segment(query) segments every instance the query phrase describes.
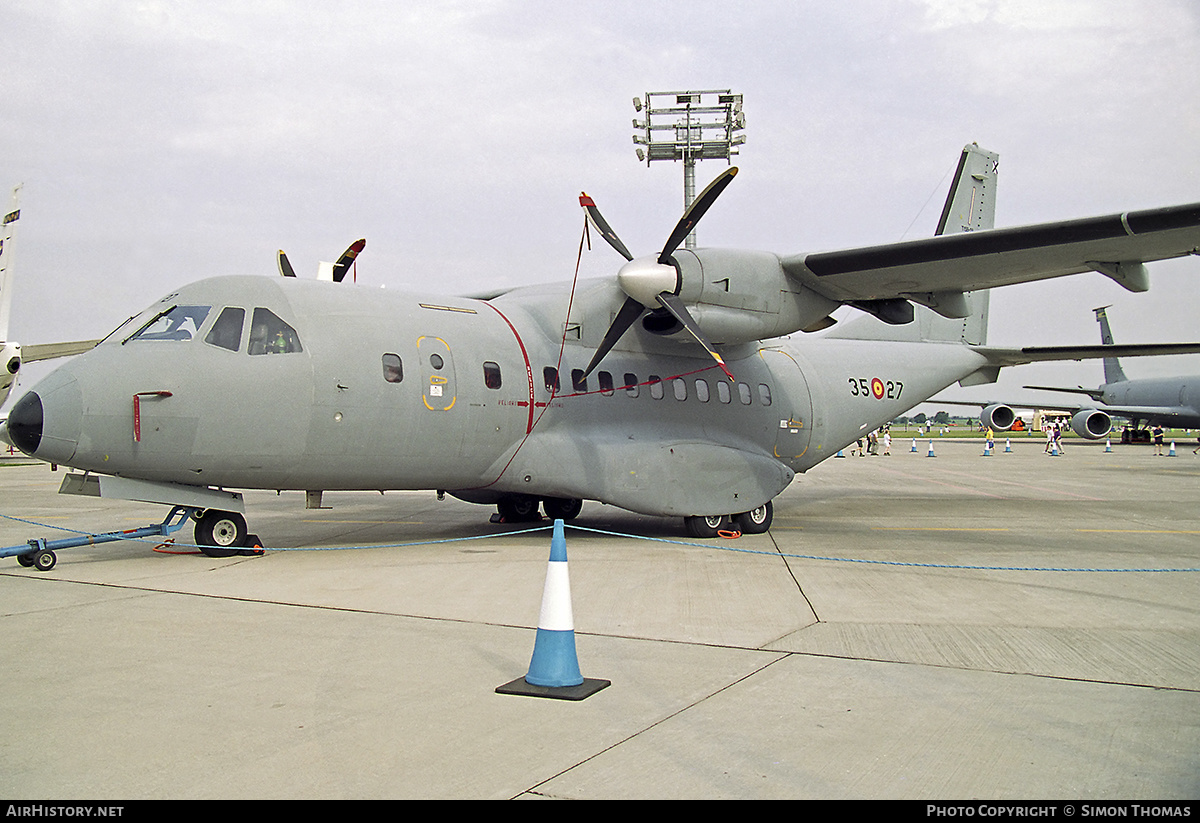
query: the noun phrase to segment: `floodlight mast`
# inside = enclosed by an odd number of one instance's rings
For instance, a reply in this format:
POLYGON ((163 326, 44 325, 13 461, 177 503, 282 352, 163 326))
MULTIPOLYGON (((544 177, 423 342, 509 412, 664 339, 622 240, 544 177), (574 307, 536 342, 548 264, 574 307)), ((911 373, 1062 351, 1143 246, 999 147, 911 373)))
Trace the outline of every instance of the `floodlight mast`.
MULTIPOLYGON (((638 159, 648 164, 657 160, 684 161, 684 209, 689 208, 695 198, 695 162, 704 159, 725 159, 731 163, 731 157, 739 153, 735 147, 745 143, 745 118, 742 109, 742 95, 726 90, 647 92, 644 101, 636 96, 633 100, 635 111, 644 114, 644 120, 634 119, 633 126, 636 132, 633 136, 638 159)), ((686 237, 685 247, 692 250, 696 245, 694 231, 686 237)))

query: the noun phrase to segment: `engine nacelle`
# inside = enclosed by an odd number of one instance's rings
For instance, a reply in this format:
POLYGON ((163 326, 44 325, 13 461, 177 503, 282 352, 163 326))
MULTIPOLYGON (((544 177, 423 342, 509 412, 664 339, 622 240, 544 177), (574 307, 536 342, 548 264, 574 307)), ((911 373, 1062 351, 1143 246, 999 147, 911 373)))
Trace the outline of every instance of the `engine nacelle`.
POLYGON ((1107 435, 1111 430, 1111 418, 1107 413, 1097 410, 1090 410, 1086 409, 1078 412, 1071 418, 1071 428, 1080 436, 1089 439, 1098 439, 1107 435))
POLYGON ((672 256, 678 265, 681 281, 679 295, 686 303, 697 324, 715 344, 746 343, 788 334, 812 327, 827 318, 841 304, 816 293, 789 278, 783 270, 778 255, 762 252, 722 249, 700 249, 695 251, 680 249, 672 256))
POLYGON ((0 343, 0 405, 5 402, 15 382, 22 363, 20 346, 15 343, 0 343))
POLYGON ((1015 423, 1016 415, 1012 408, 1003 404, 994 404, 983 408, 979 419, 984 426, 997 431, 1007 431, 1015 423))

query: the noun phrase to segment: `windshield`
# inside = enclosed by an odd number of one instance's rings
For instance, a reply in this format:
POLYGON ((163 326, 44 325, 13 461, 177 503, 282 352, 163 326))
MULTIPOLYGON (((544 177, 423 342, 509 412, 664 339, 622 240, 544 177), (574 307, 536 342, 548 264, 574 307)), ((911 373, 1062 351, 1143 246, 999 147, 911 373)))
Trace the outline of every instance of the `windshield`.
POLYGON ((174 341, 186 341, 194 338, 212 308, 208 306, 190 306, 176 305, 154 317, 128 340, 153 341, 169 340, 174 341))

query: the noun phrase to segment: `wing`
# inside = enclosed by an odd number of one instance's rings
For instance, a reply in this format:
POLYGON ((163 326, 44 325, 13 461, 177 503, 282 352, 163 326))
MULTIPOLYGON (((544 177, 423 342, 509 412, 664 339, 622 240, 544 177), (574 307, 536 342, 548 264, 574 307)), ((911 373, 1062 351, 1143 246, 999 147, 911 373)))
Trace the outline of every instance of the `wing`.
POLYGON ((43 344, 29 344, 22 346, 21 353, 23 362, 32 362, 76 355, 90 350, 96 346, 101 340, 93 340, 43 344))
POLYGON ((1195 410, 1182 406, 1115 406, 1097 402, 1091 403, 1058 404, 1034 402, 1006 402, 995 401, 989 402, 945 400, 934 398, 926 402, 930 405, 942 405, 965 406, 985 409, 990 406, 1001 405, 1016 409, 1036 411, 1054 411, 1072 414, 1082 411, 1101 411, 1112 417, 1139 421, 1156 420, 1166 421, 1184 418, 1195 419, 1195 410))
POLYGON ((784 257, 781 262, 787 275, 821 294, 840 302, 897 299, 934 292, 950 293, 971 291, 1092 271, 1104 273, 1131 291, 1143 291, 1149 286, 1143 263, 1195 254, 1200 248, 1200 203, 1077 220, 948 235, 885 245, 784 257))

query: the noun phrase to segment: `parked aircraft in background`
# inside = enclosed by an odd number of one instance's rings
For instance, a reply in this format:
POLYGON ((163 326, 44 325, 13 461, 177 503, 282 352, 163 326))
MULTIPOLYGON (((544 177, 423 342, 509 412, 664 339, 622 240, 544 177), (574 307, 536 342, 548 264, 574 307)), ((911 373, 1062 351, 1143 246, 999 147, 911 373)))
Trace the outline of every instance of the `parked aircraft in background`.
POLYGON ((759 251, 681 248, 682 241, 738 171, 731 166, 695 199, 657 254, 635 258, 585 194, 580 199, 592 223, 626 262, 614 276, 458 298, 423 290, 380 290, 292 277, 218 277, 180 288, 121 326, 92 351, 58 368, 18 401, 6 423, 10 440, 29 455, 86 471, 89 493, 190 507, 198 541, 214 557, 236 552, 248 535, 241 496, 227 489, 302 489, 311 507, 330 490, 430 489, 497 508, 507 521, 536 517, 573 518, 587 499, 647 514, 682 517, 690 534, 708 537, 729 526, 760 533, 771 525, 773 500, 794 478, 947 386, 994 382, 1001 367, 1036 361, 1164 352, 1164 346, 995 348, 986 344, 988 288, 1098 270, 1135 292, 1149 287, 1144 262, 1190 255, 1200 246, 1200 203, 1026 227, 993 229, 997 155, 968 144, 961 158, 936 237, 864 248, 785 256, 759 251), (842 304, 865 313, 821 337, 783 337, 829 327, 842 304))
POLYGON ((3 236, 0 240, 0 406, 4 403, 17 380, 18 373, 23 363, 64 357, 88 351, 100 341, 95 340, 58 343, 22 345, 15 341, 8 340, 13 292, 13 265, 14 239, 16 224, 20 217, 19 200, 20 184, 13 189, 11 206, 3 218, 3 236))
MULTIPOLYGON (((1138 441, 1149 442, 1150 434, 1147 429, 1138 427, 1157 424, 1165 427, 1200 428, 1200 375, 1129 380, 1126 376, 1117 357, 1107 357, 1103 359, 1105 382, 1096 389, 1040 386, 1025 386, 1029 389, 1082 394, 1088 396, 1093 402, 1062 406, 1039 405, 1041 409, 1064 411, 1072 414, 1072 427, 1085 436, 1103 437, 1109 433, 1113 417, 1131 420, 1132 430, 1123 431, 1122 442, 1138 441)), ((1113 341, 1105 306, 1093 310, 1100 325, 1102 344, 1112 347, 1113 341)))

